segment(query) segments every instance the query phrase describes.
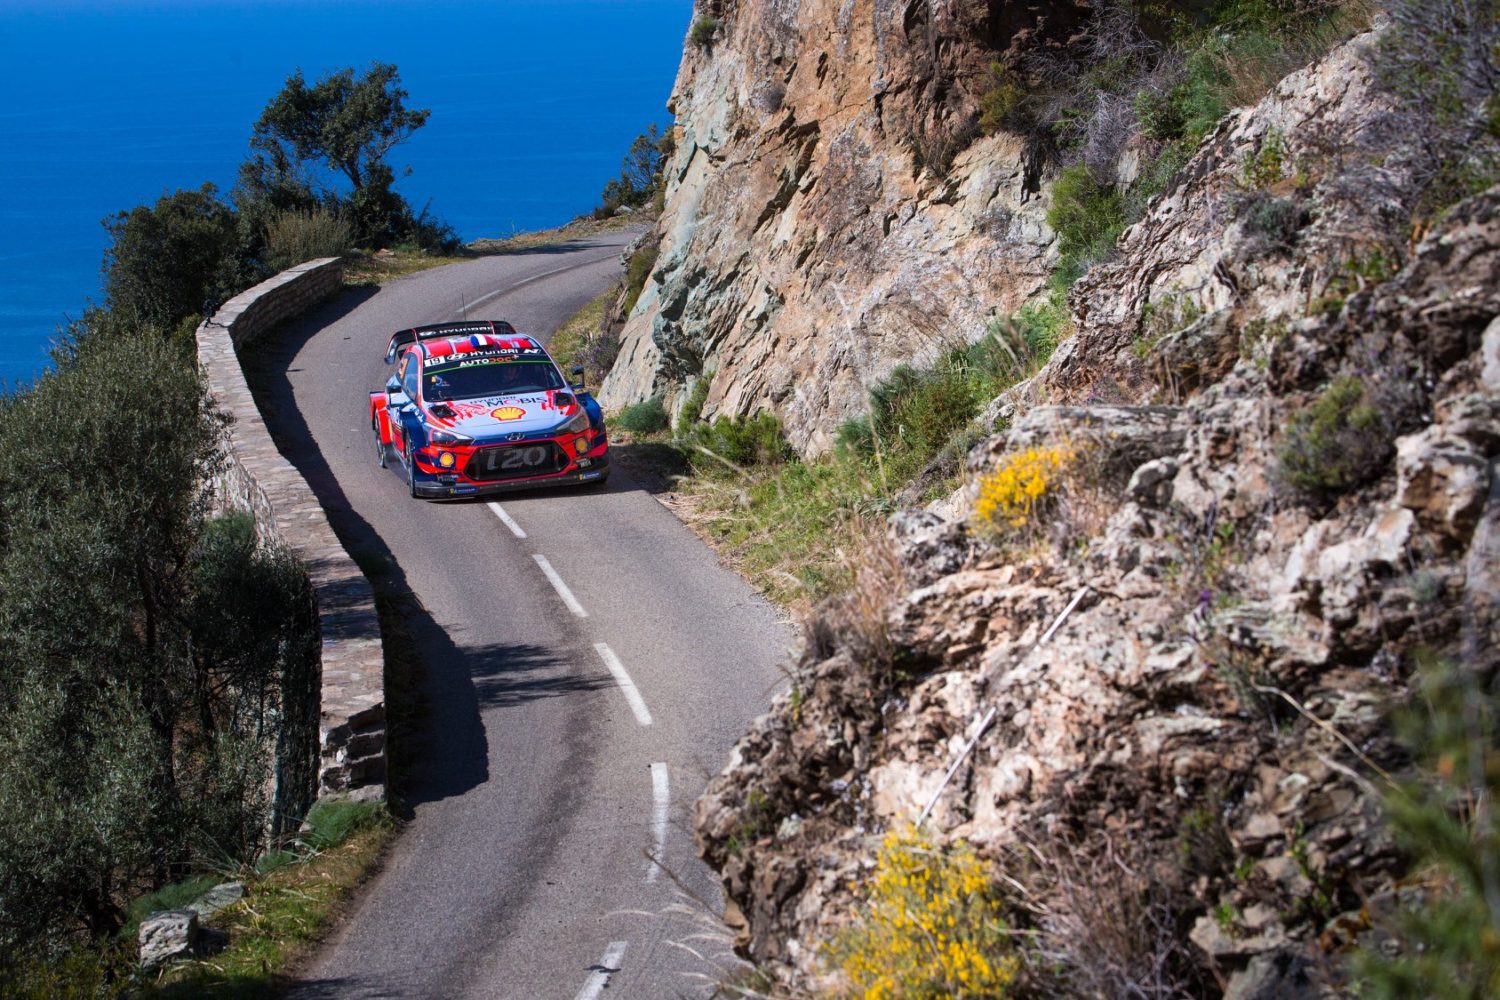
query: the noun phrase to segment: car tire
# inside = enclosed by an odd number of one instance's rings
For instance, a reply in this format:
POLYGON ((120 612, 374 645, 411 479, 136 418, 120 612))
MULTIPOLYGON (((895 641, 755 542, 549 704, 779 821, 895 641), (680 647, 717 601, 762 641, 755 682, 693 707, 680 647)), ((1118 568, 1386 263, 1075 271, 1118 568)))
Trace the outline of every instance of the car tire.
POLYGON ((414 498, 419 497, 415 477, 415 460, 411 449, 409 445, 405 453, 406 461, 407 484, 410 496, 414 498))
POLYGON ((388 464, 388 445, 380 440, 378 417, 372 421, 372 431, 378 466, 381 468, 386 468, 388 464))

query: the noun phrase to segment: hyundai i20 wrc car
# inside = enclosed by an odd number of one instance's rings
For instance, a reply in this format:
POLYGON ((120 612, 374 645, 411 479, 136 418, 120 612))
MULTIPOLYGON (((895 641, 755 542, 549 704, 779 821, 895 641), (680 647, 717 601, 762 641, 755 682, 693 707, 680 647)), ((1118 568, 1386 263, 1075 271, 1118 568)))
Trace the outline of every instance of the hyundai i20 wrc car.
POLYGON ((608 445, 602 410, 581 384, 571 385, 541 344, 502 321, 467 321, 400 330, 391 337, 385 359, 396 367, 383 390, 369 393, 369 415, 378 461, 385 468, 393 451, 403 468, 412 497, 450 498, 553 485, 599 483, 609 478, 608 445))

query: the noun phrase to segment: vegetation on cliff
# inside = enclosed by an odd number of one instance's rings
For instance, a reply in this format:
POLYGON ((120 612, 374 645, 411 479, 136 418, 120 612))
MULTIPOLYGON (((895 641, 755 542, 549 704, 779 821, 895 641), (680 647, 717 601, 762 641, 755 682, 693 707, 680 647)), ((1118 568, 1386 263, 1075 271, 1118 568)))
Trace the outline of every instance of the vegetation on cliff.
POLYGON ((0 628, 7 637, 0 658, 0 951, 12 968, 112 936, 124 926, 130 900, 204 866, 228 869, 257 857, 272 836, 294 827, 310 802, 294 795, 272 800, 274 766, 287 789, 310 782, 316 766, 316 720, 307 718, 317 684, 316 625, 305 575, 288 555, 258 545, 247 516, 210 517, 210 485, 222 423, 184 347, 157 332, 119 327, 76 327, 51 371, 29 390, 0 400, 0 628))
MULTIPOLYGON (((310 86, 297 74, 256 123, 252 157, 228 203, 211 186, 170 194, 105 221, 111 238, 103 266, 106 301, 65 332, 51 370, 26 389, 0 397, 0 632, 0 877, 0 996, 113 991, 134 983, 133 902, 170 886, 199 887, 202 874, 263 876, 254 866, 293 835, 311 807, 317 772, 318 640, 314 604, 305 573, 288 553, 259 541, 249 514, 213 514, 223 421, 197 371, 191 330, 220 302, 287 263, 405 238, 451 249, 452 232, 410 209, 395 191, 385 154, 424 122, 428 112, 407 110, 395 67, 377 65, 361 77, 346 69, 310 86), (315 161, 343 174, 354 189, 345 195, 315 181, 315 161)), ((307 893, 295 893, 297 933, 311 933, 334 897, 309 905, 307 893)), ((269 974, 259 961, 284 942, 261 932, 256 975, 269 974)), ((371 835, 361 862, 384 840, 371 835)))
MULTIPOLYGON (((790 691, 745 739, 696 812, 700 844, 745 920, 741 945, 789 988, 860 996, 938 988, 952 995, 1137 996, 1487 995, 1495 990, 1496 860, 1492 812, 1496 665, 1495 539, 1497 283, 1497 23, 1493 4, 1387 3, 1379 31, 1335 48, 1376 11, 1362 3, 1101 4, 1068 46, 1014 47, 988 71, 984 128, 1024 136, 1041 163, 1058 254, 1032 364, 989 366, 950 350, 874 383, 866 417, 845 423, 830 456, 728 463, 694 440, 715 425, 742 439, 750 421, 727 414, 766 387, 718 350, 760 315, 731 296, 700 341, 656 322, 659 373, 701 364, 665 395, 678 409, 674 437, 693 454, 689 514, 779 600, 818 608, 790 691), (1018 959, 1013 983, 975 988, 947 977, 929 939, 903 943, 880 927, 917 927, 930 901, 910 896, 895 906, 877 839, 927 804, 933 869, 968 841, 994 868, 1007 935, 983 939, 986 964, 1018 959), (899 510, 952 492, 934 513, 899 510)), ((843 239, 837 282, 858 288, 864 266, 880 276, 887 306, 904 280, 843 239)), ((688 245, 672 247, 667 269, 711 283, 734 277, 688 245)), ((960 154, 929 190, 957 200, 980 173, 960 154)), ((827 400, 836 350, 781 405, 827 400)), ((710 58, 730 64, 745 10, 728 7, 710 58)), ((706 307, 666 279, 672 310, 706 307)), ((796 237, 776 205, 756 226, 796 237)), ((885 235, 899 229, 903 207, 886 201, 885 235)), ((933 28, 907 20, 916 47, 933 28)))

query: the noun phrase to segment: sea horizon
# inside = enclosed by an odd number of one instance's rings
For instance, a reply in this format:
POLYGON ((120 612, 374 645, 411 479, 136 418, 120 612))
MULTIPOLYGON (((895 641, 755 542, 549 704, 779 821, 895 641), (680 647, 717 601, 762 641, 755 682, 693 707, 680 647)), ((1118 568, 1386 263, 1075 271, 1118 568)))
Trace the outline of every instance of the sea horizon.
POLYGON ((464 241, 553 227, 592 210, 635 135, 669 120, 666 108, 691 13, 691 0, 440 0, 419 4, 389 0, 146 0, 33 2, 0 3, 0 53, 13 74, 15 98, 0 117, 9 139, 0 159, 0 389, 16 389, 40 375, 58 328, 100 300, 100 267, 108 239, 102 220, 180 189, 213 183, 227 200, 260 110, 299 68, 310 81, 346 65, 361 70, 376 61, 397 64, 410 107, 432 109, 428 124, 386 158, 398 171, 397 189, 413 205, 449 222, 464 241))

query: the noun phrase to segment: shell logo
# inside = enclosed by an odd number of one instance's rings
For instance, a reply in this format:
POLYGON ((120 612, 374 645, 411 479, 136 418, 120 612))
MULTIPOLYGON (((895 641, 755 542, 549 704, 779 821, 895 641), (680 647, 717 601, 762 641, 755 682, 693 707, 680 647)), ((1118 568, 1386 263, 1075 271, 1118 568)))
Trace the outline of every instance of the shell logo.
POLYGON ((505 406, 492 411, 491 416, 498 421, 506 421, 522 419, 526 415, 526 411, 522 408, 513 406, 505 406))

